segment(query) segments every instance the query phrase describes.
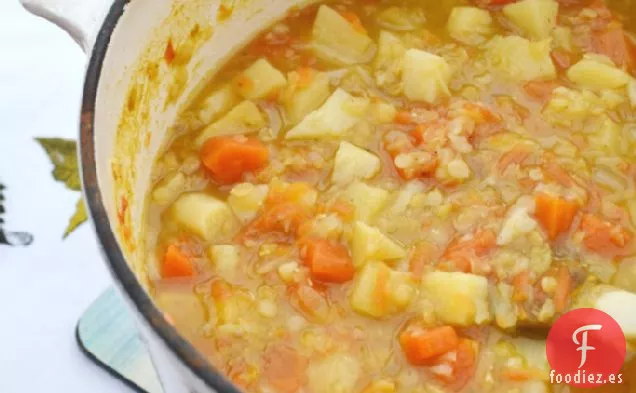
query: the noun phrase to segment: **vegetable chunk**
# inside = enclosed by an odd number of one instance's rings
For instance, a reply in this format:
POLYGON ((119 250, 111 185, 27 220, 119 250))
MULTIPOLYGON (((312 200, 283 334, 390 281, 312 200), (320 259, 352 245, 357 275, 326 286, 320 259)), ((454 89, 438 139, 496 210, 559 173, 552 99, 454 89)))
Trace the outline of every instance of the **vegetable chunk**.
POLYGON ((295 127, 287 133, 286 139, 307 139, 337 137, 341 137, 356 124, 358 123, 367 110, 369 103, 367 99, 353 97, 348 93, 342 89, 337 89, 322 106, 308 115, 295 127))
POLYGON ((488 56, 495 67, 509 78, 516 81, 524 81, 554 79, 556 76, 556 70, 550 56, 550 39, 535 42, 531 42, 524 38, 516 36, 496 36, 490 41, 489 45, 488 56))
POLYGON ((304 242, 304 262, 309 267, 312 278, 320 281, 332 283, 343 283, 349 281, 353 278, 355 271, 351 258, 347 249, 343 245, 322 239, 310 239, 304 242))
POLYGON ((408 273, 398 272, 393 270, 381 262, 373 261, 366 264, 362 270, 356 275, 353 288, 350 299, 352 308, 357 312, 364 315, 378 318, 399 312, 405 308, 412 300, 416 293, 415 284, 412 276, 408 273))
POLYGON ((269 152, 266 146, 257 139, 241 137, 216 137, 207 141, 202 150, 201 155, 201 161, 213 179, 220 184, 231 184, 240 181, 243 177, 245 173, 253 172, 262 168, 268 163, 269 157, 269 152))
POLYGON ((237 184, 230 192, 228 198, 228 202, 234 213, 244 224, 250 221, 256 216, 263 205, 269 191, 269 185, 254 185, 250 183, 237 184))
POLYGON ((476 45, 485 42, 486 38, 492 34, 494 30, 492 24, 492 17, 488 11, 475 7, 461 6, 463 7, 454 7, 451 11, 447 25, 447 29, 451 37, 456 40, 469 45, 476 45))
POLYGON ((328 6, 322 5, 319 9, 313 28, 312 35, 312 42, 314 51, 317 56, 324 60, 338 64, 347 65, 362 63, 370 60, 374 50, 374 45, 372 40, 365 32, 358 28, 346 18, 328 6))
POLYGON ((294 124, 299 122, 308 114, 322 105, 329 96, 330 92, 329 76, 325 73, 308 68, 291 73, 289 77, 290 85, 285 97, 283 101, 287 115, 294 124), (292 80, 295 80, 292 86, 292 80))
POLYGON ((456 349, 459 344, 459 339, 454 328, 450 326, 442 326, 428 329, 417 324, 409 324, 405 330, 400 335, 399 340, 403 351, 409 363, 419 366, 430 365, 440 356, 456 349))
POLYGON ((243 101, 224 116, 216 122, 210 125, 203 130, 196 141, 196 146, 201 147, 209 139, 216 136, 235 135, 246 134, 255 132, 266 125, 266 121, 263 115, 255 104, 250 101, 243 101))
POLYGON ((243 98, 251 100, 256 99, 260 99, 276 97, 277 95, 287 82, 285 76, 278 70, 271 65, 267 60, 262 58, 258 60, 254 63, 242 73, 237 76, 234 82, 235 89, 243 98))
POLYGON ((207 97, 203 101, 199 109, 199 119, 206 125, 218 119, 222 115, 231 109, 235 105, 237 105, 241 100, 234 90, 231 84, 227 83, 213 92, 207 97))
POLYGON ((368 223, 377 215, 386 204, 389 198, 390 193, 388 191, 381 188, 370 186, 362 182, 355 182, 350 185, 344 193, 344 198, 352 203, 355 208, 355 220, 368 223))
POLYGON ((321 360, 311 363, 307 371, 309 385, 313 393, 346 393, 354 391, 355 386, 358 380, 362 375, 362 367, 359 360, 346 353, 334 353, 321 360))
POLYGON ((334 184, 342 185, 346 185, 356 180, 369 179, 376 175, 379 171, 381 165, 380 160, 376 155, 347 142, 341 142, 335 157, 334 168, 332 176, 332 180, 334 184))
POLYGON ((172 206, 172 213, 175 221, 188 230, 205 240, 210 242, 228 236, 236 228, 237 224, 236 219, 228 205, 215 197, 202 193, 197 192, 182 195, 172 206))
POLYGON ((580 86, 592 89, 609 89, 618 88, 627 85, 630 79, 629 75, 623 71, 615 67, 608 58, 596 55, 587 55, 568 70, 567 75, 570 80, 580 86))
POLYGON ((448 84, 451 77, 451 71, 449 65, 442 57, 421 50, 411 49, 406 52, 404 59, 404 66, 403 73, 404 93, 410 100, 422 101, 430 103, 435 103, 444 97, 449 96, 448 84))
POLYGON ((459 272, 432 272, 425 275, 422 280, 422 295, 432 303, 434 312, 437 319, 444 323, 456 326, 469 326, 475 324, 480 324, 490 321, 490 316, 488 304, 488 282, 485 277, 459 272))
POLYGON ((179 249, 178 245, 174 244, 168 245, 168 247, 164 256, 163 263, 161 267, 161 274, 163 278, 170 278, 189 277, 194 275, 194 266, 191 258, 179 249))
POLYGON ((526 37, 537 40, 542 40, 550 37, 552 31, 556 25, 556 19, 558 11, 558 3, 553 0, 524 0, 507 5, 503 9, 503 13, 507 19, 513 23, 526 37))
POLYGON ((399 259, 406 256, 406 252, 402 246, 384 234, 379 229, 369 226, 362 222, 356 222, 354 230, 352 245, 352 250, 354 265, 358 268, 362 266, 369 260, 378 260, 383 261, 399 259))

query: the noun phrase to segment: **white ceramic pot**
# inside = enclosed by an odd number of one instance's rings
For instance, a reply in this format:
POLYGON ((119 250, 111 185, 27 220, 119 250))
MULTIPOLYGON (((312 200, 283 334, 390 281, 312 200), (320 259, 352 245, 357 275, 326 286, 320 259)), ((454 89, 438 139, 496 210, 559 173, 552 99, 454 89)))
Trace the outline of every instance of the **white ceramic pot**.
POLYGON ((203 392, 239 392, 236 388, 221 375, 187 342, 167 323, 162 314, 154 305, 146 290, 149 281, 145 264, 143 229, 144 205, 153 160, 178 112, 234 53, 265 28, 284 16, 291 8, 308 4, 313 0, 20 0, 29 11, 50 20, 67 31, 89 55, 80 122, 80 157, 85 198, 107 263, 119 289, 137 318, 143 338, 149 349, 166 393, 203 392), (176 101, 166 106, 165 99, 175 77, 162 59, 169 39, 178 40, 196 28, 210 34, 188 63, 188 82, 176 101))

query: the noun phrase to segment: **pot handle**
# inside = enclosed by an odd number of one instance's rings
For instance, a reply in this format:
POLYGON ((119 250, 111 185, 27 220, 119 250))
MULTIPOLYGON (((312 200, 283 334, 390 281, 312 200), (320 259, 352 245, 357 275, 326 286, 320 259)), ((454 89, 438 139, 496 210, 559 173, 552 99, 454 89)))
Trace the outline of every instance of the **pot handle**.
POLYGON ((85 53, 89 53, 95 41, 99 28, 105 17, 108 10, 112 4, 114 0, 19 0, 26 10, 35 15, 43 18, 55 24, 64 30, 81 46, 85 53))

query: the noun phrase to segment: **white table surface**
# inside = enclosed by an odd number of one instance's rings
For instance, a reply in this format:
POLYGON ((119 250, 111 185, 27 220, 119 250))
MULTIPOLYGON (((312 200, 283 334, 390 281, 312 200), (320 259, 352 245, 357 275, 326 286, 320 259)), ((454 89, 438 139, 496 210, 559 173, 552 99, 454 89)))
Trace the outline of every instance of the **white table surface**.
POLYGON ((6 230, 31 232, 35 241, 30 247, 16 248, 0 245, 0 393, 23 393, 56 392, 69 393, 130 392, 128 388, 89 362, 79 350, 75 342, 74 333, 77 319, 86 308, 111 282, 100 256, 92 228, 85 224, 63 242, 62 236, 69 218, 73 213, 78 194, 65 189, 63 185, 54 181, 51 175, 52 165, 33 137, 55 137, 76 138, 85 56, 68 36, 49 23, 32 16, 22 9, 17 0, 0 0, 0 182, 5 184, 6 230))

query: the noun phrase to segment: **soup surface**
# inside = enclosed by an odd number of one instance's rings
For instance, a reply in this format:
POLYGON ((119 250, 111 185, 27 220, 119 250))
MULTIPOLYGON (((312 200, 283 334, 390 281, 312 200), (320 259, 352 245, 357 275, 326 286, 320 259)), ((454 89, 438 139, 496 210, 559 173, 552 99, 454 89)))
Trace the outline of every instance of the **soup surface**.
MULTIPOLYGON (((180 121, 179 131, 156 162, 147 215, 154 297, 175 325, 221 371, 247 392, 314 393, 565 392, 571 388, 550 384, 544 341, 551 324, 563 313, 578 307, 605 307, 608 295, 625 306, 612 314, 633 313, 636 295, 636 225, 636 112, 636 82, 631 75, 636 60, 634 44, 619 8, 611 9, 601 1, 533 0, 466 3, 459 1, 345 0, 321 4, 291 13, 235 56, 180 121)), ((613 392, 636 392, 636 365, 626 361, 622 384, 603 388, 613 392)), ((184 48, 168 44, 165 66, 183 67, 177 60, 184 48)), ((629 342, 636 337, 635 326, 622 325, 629 342)))

